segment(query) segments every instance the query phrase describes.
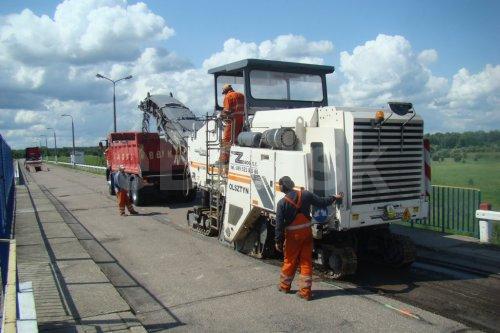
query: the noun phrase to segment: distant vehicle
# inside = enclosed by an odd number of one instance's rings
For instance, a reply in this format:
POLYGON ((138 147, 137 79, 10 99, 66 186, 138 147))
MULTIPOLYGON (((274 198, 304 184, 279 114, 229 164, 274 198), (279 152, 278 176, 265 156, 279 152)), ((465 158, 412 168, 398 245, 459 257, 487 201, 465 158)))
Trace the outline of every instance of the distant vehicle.
POLYGON ((38 147, 27 147, 25 150, 25 161, 24 163, 25 167, 29 172, 48 171, 48 168, 43 164, 42 159, 42 153, 40 148, 38 147))
MULTIPOLYGON (((113 181, 112 173, 118 171, 120 164, 125 168, 125 173, 130 176, 129 189, 131 199, 135 205, 143 205, 150 197, 182 197, 186 200, 191 200, 196 192, 192 184, 186 162, 180 159, 182 152, 174 148, 174 146, 162 138, 156 133, 130 132, 115 132, 109 134, 106 146, 105 154, 107 163, 106 178, 111 196, 115 194, 115 187, 113 181)), ((100 147, 104 148, 101 142, 100 147)))
POLYGON ((27 147, 25 150, 25 158, 27 162, 29 161, 31 162, 36 161, 40 161, 42 160, 42 156, 41 149, 38 147, 27 147))

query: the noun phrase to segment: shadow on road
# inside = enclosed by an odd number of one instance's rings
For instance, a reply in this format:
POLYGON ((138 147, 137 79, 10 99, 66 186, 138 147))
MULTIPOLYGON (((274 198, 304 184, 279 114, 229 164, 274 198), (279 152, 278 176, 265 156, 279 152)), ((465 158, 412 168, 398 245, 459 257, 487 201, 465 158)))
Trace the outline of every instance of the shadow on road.
MULTIPOLYGON (((121 264, 83 224, 43 185, 38 186, 56 208, 69 228, 72 230, 82 245, 95 262, 101 269, 121 295, 135 312, 136 316, 147 330, 152 332, 176 327, 186 325, 149 290, 144 286, 134 277, 121 264), (149 313, 144 311, 145 308, 152 308, 156 311, 149 313), (124 285, 123 281, 127 281, 124 285)), ((80 317, 76 311, 72 311, 74 319, 80 317)), ((65 291, 65 297, 71 300, 71 294, 65 291)), ((161 215, 161 213, 153 213, 143 214, 161 215)), ((67 284, 62 281, 63 287, 67 284)), ((80 325, 84 320, 82 319, 80 325)))

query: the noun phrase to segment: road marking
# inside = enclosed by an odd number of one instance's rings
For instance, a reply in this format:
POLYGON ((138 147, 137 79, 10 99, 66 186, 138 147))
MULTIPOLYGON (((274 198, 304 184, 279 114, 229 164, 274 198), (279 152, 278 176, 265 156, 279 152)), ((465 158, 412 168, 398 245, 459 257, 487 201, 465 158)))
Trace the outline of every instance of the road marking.
POLYGON ((421 321, 428 322, 417 315, 405 309, 400 309, 393 306, 389 304, 380 302, 367 297, 363 295, 359 295, 354 292, 349 291, 349 289, 344 288, 332 282, 323 280, 322 282, 332 286, 336 288, 337 289, 342 290, 353 295, 357 295, 375 302, 381 304, 383 304, 385 307, 397 312, 398 313, 411 318, 421 321))
POLYGON ((399 313, 409 317, 414 318, 412 319, 422 320, 420 316, 417 315, 412 313, 409 311, 404 309, 400 309, 390 305, 391 304, 384 304, 384 306, 399 313))

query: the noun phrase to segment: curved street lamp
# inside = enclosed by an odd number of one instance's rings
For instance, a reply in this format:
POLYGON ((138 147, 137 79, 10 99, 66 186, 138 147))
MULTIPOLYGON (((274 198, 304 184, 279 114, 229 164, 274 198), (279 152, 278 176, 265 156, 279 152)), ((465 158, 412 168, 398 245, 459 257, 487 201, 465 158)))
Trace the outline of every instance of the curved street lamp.
POLYGON ((73 117, 71 115, 67 114, 62 114, 61 117, 71 117, 72 135, 72 140, 73 158, 73 166, 76 162, 75 147, 74 124, 73 117))
POLYGON ((98 73, 96 75, 97 78, 105 79, 113 83, 113 112, 114 128, 114 132, 118 131, 117 130, 116 121, 116 106, 115 89, 116 83, 123 80, 127 80, 132 78, 132 75, 130 75, 126 77, 121 78, 117 80, 113 80, 98 73))

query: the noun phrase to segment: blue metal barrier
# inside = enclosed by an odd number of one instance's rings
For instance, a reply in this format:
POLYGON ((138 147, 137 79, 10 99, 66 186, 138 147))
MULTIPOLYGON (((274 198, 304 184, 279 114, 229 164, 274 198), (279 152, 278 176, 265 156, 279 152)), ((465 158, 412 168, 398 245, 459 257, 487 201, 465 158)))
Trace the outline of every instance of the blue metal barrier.
MULTIPOLYGON (((0 239, 10 239, 12 236, 12 225, 14 210, 14 194, 15 190, 14 175, 14 167, 11 149, 0 134, 0 239)), ((2 281, 4 287, 7 280, 7 272, 9 252, 9 244, 5 242, 0 242, 0 261, 2 281)))

